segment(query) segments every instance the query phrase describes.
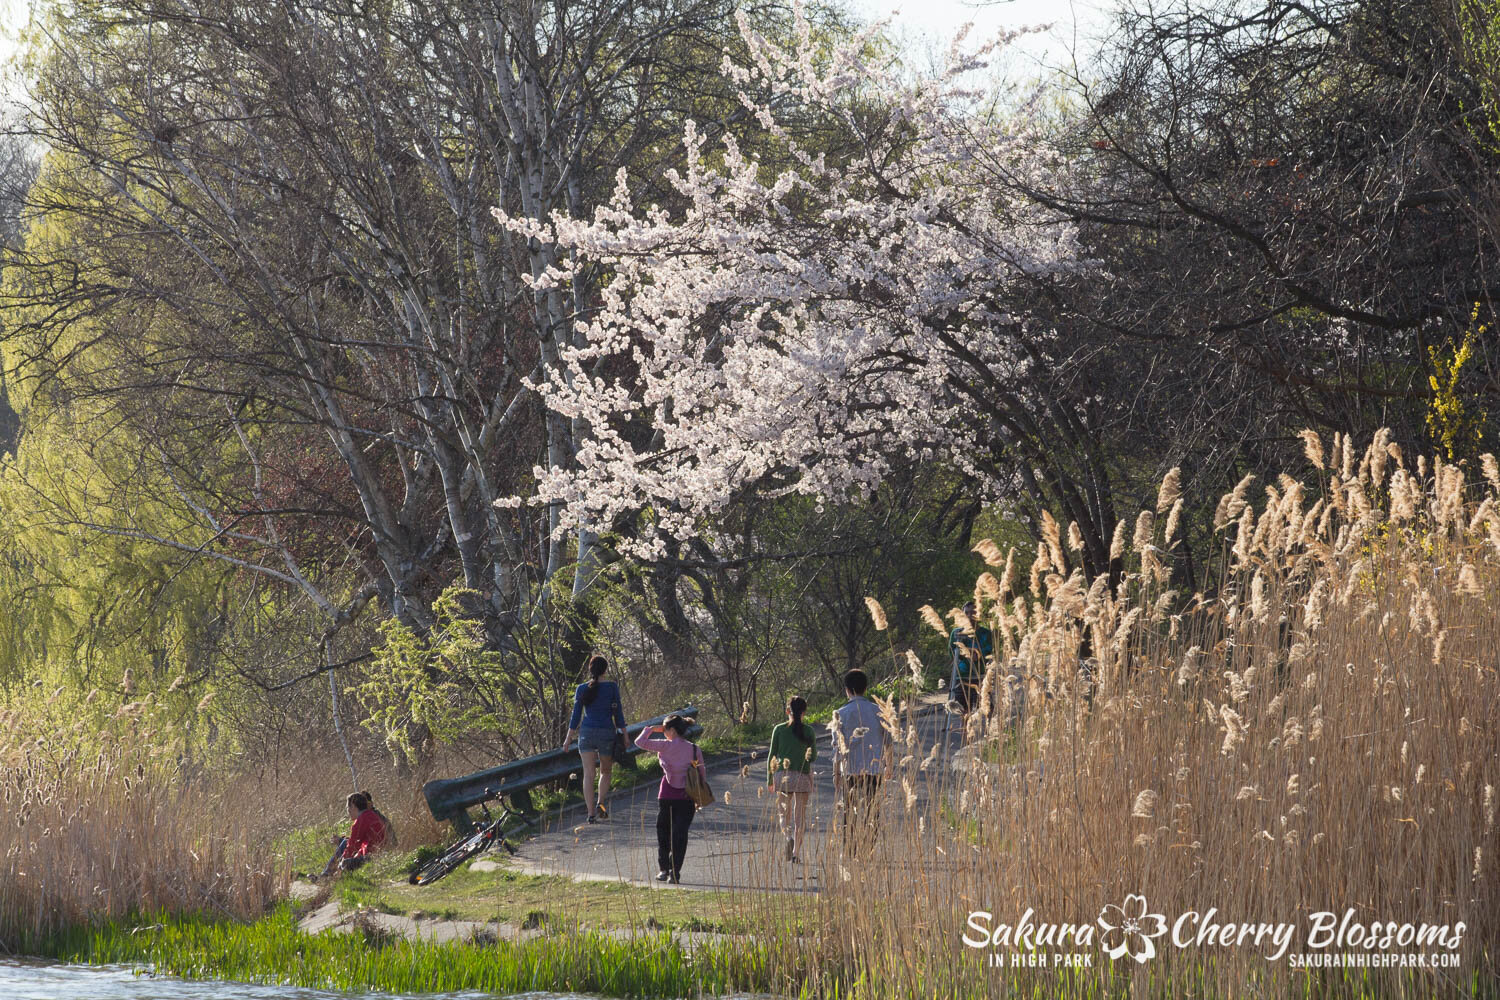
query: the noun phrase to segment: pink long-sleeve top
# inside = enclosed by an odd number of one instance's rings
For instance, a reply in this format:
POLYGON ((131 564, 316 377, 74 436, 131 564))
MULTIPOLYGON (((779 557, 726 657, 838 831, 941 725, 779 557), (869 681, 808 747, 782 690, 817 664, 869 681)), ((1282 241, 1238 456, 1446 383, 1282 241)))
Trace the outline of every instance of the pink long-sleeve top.
POLYGON ((664 800, 675 800, 686 799, 687 770, 695 759, 701 761, 701 756, 696 745, 685 738, 670 739, 664 735, 645 730, 636 737, 635 745, 644 751, 657 753, 663 772, 663 777, 659 787, 658 798, 664 800))

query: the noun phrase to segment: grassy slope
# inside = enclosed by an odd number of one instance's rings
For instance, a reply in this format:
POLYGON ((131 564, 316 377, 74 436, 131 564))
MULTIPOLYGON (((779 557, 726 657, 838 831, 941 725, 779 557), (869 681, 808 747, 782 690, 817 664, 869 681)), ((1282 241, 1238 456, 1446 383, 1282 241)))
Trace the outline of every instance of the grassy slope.
MULTIPOLYGON (((417 887, 407 883, 407 875, 418 858, 429 855, 431 847, 378 855, 368 866, 339 876, 332 891, 344 912, 365 908, 412 917, 521 924, 543 920, 550 925, 599 929, 665 929, 738 933, 748 928, 742 913, 746 898, 729 893, 650 888, 614 882, 580 881, 562 875, 535 875, 509 870, 502 854, 487 854, 480 857, 502 865, 497 871, 473 871, 470 864, 432 885, 417 887)), ((342 828, 331 824, 297 831, 284 845, 295 871, 319 871, 330 853, 329 838, 342 828)))
POLYGON ((499 858, 489 856, 503 866, 496 871, 474 871, 468 866, 429 886, 410 886, 404 876, 412 855, 390 856, 340 878, 334 891, 343 911, 366 907, 402 915, 521 924, 543 921, 552 926, 586 927, 591 929, 654 928, 732 932, 745 929, 732 894, 647 888, 622 883, 575 880, 565 876, 525 874, 507 869, 499 858))

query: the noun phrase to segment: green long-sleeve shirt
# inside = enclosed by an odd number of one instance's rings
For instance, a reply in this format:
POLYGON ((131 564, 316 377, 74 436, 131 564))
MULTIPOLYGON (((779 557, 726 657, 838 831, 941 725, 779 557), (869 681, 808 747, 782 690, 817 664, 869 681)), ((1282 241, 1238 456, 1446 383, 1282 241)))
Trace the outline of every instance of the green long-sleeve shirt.
MULTIPOLYGON (((794 733, 789 723, 782 723, 773 728, 768 757, 768 784, 774 783, 777 772, 791 770, 810 773, 811 763, 816 757, 816 744, 804 742, 794 733)), ((803 722, 803 728, 810 739, 813 735, 811 727, 803 722)))

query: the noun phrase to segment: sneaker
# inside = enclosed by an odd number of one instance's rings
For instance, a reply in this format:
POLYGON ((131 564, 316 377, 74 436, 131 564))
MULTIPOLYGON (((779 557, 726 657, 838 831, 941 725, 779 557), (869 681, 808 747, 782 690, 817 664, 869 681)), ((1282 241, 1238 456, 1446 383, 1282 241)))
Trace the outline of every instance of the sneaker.
POLYGON ((658 882, 666 882, 671 878, 671 874, 665 870, 661 870, 655 877, 658 882))
POLYGON ((607 809, 603 804, 596 806, 595 815, 598 820, 609 820, 609 815, 607 809))
POLYGON ((596 824, 596 819, 595 815, 591 814, 587 816, 586 822, 589 824, 596 824))
POLYGON ((680 884, 680 875, 675 873, 669 875, 668 882, 671 884, 680 884))
POLYGON ((790 838, 785 839, 784 852, 784 859, 790 861, 794 860, 794 840, 790 838))

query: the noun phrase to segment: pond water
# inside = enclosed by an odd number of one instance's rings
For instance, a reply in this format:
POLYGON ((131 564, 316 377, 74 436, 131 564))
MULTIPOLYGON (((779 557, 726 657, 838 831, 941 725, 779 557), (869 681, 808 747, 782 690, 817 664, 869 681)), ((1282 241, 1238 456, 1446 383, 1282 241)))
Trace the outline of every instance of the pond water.
MULTIPOLYGON (((0 961, 0 997, 4 1000, 367 1000, 398 1000, 415 997, 409 994, 363 993, 338 993, 289 987, 252 985, 214 981, 189 981, 172 978, 138 975, 128 969, 116 967, 92 967, 40 962, 0 961)), ((420 1000, 479 1000, 491 995, 468 992, 444 994, 420 994, 420 1000)), ((525 1000, 584 1000, 575 994, 531 993, 520 995, 525 1000)))

